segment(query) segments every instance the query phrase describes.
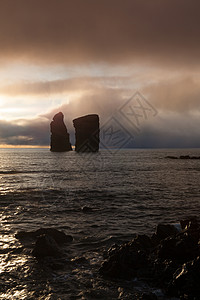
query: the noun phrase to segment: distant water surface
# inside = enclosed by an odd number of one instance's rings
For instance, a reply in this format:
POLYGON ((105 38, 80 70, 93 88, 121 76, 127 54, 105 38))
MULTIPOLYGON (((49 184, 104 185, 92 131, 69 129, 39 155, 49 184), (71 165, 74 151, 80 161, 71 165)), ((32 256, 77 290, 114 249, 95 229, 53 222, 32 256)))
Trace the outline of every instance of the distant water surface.
POLYGON ((123 286, 126 299, 133 299, 133 282, 130 286, 122 282, 111 283, 102 279, 98 274, 98 268, 103 260, 102 253, 112 244, 130 240, 136 233, 143 234, 152 234, 158 222, 175 223, 186 215, 199 215, 200 207, 200 160, 171 160, 164 157, 171 155, 178 156, 183 155, 200 156, 200 149, 150 150, 130 150, 110 151, 102 150, 98 153, 79 154, 75 152, 52 153, 47 149, 0 149, 0 200, 1 206, 0 253, 1 257, 0 264, 0 299, 98 299, 102 294, 102 299, 117 299, 119 292, 118 288, 123 286), (69 247, 69 267, 67 262, 62 270, 45 270, 45 266, 41 266, 32 256, 17 252, 21 244, 13 237, 18 230, 35 230, 42 227, 53 227, 73 236, 74 240, 69 247), (86 259, 84 264, 71 263, 77 257, 86 259))

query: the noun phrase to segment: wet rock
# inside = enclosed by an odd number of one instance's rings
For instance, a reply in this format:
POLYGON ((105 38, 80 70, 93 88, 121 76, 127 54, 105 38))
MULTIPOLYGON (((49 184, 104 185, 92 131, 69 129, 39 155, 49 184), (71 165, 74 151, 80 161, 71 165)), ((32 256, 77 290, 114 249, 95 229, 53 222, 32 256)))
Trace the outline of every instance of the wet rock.
POLYGON ((199 282, 200 274, 200 257, 197 257, 197 258, 189 262, 182 265, 174 274, 173 279, 170 283, 168 289, 168 293, 173 295, 180 296, 186 296, 186 295, 190 297, 189 299, 200 299, 194 297, 199 297, 200 293, 200 286, 199 282))
POLYGON ((147 255, 145 251, 142 251, 142 246, 140 251, 139 248, 137 241, 134 245, 134 241, 131 242, 126 244, 125 244, 120 247, 117 247, 111 251, 111 249, 109 255, 109 259, 103 263, 102 267, 100 269, 100 273, 105 276, 108 277, 126 279, 130 279, 137 276, 138 271, 141 271, 140 272, 145 269, 145 273, 148 272, 146 268, 148 264, 148 259, 147 255))
POLYGON ((58 112, 53 118, 53 120, 50 125, 51 133, 51 146, 50 150, 54 152, 58 152, 71 151, 72 149, 69 139, 69 135, 67 131, 67 129, 64 123, 64 116, 62 112, 58 112))
POLYGON ((161 288, 165 288, 171 280, 173 277, 174 272, 176 271, 179 266, 179 262, 178 264, 176 261, 168 259, 163 260, 156 258, 155 259, 153 263, 153 270, 152 283, 158 287, 161 288))
POLYGON ((37 240, 36 241, 35 246, 32 252, 32 255, 38 258, 40 258, 48 256, 53 256, 57 257, 61 255, 61 251, 58 245, 54 239, 50 236, 46 234, 39 236, 37 240))
POLYGON ((175 226, 168 224, 169 225, 162 224, 158 224, 156 231, 156 235, 158 239, 158 240, 162 240, 171 236, 175 236, 179 231, 178 230, 175 226))
POLYGON ((138 235, 130 242, 129 243, 129 244, 131 248, 136 250, 138 251, 142 251, 149 252, 155 245, 151 238, 144 234, 145 235, 138 235))
POLYGON ((52 237, 57 243, 61 245, 61 244, 68 243, 73 241, 73 237, 71 235, 67 235, 63 232, 53 228, 41 228, 35 231, 35 236, 37 237, 41 235, 46 234, 52 237))
POLYGON ((199 230, 200 224, 199 226, 199 222, 196 216, 193 216, 189 217, 183 220, 180 220, 181 227, 183 230, 188 228, 188 227, 192 228, 191 227, 196 230, 199 230))
POLYGON ((82 208, 82 212, 85 213, 90 213, 94 210, 90 207, 88 206, 83 206, 82 208))
POLYGON ((199 247, 195 240, 190 236, 186 236, 184 237, 168 238, 162 241, 159 247, 158 253, 158 257, 164 259, 170 259, 180 261, 180 262, 187 261, 194 258, 195 257, 199 254, 200 254, 199 247))
MULTIPOLYGON (((182 231, 178 231, 173 225, 163 225, 159 224, 157 227, 156 233, 150 238, 145 235, 139 235, 131 241, 120 246, 116 245, 111 248, 104 257, 106 258, 100 269, 100 274, 108 278, 130 279, 136 277, 140 280, 146 281, 149 284, 166 291, 168 295, 178 297, 181 299, 200 299, 198 298, 194 298, 200 295, 200 287, 199 283, 200 273, 200 229, 198 220, 193 217, 185 220, 181 220, 182 231)), ((144 295, 144 299, 155 299, 156 295, 144 295)))
POLYGON ((93 114, 89 115, 83 116, 73 120, 73 124, 75 128, 75 138, 76 136, 75 150, 78 152, 97 152, 99 149, 99 116, 95 114, 93 114))
POLYGON ((70 235, 66 235, 65 233, 54 228, 41 228, 35 231, 25 232, 27 231, 21 231, 16 234, 15 237, 22 241, 29 239, 29 240, 33 240, 37 239, 40 235, 42 235, 46 234, 52 237, 57 243, 61 245, 61 244, 68 243, 73 241, 73 237, 70 235))
POLYGON ((77 264, 83 264, 88 263, 88 260, 83 256, 81 257, 76 257, 72 259, 71 258, 71 262, 73 262, 77 264))
POLYGON ((33 239, 35 236, 35 232, 28 232, 24 231, 20 231, 16 233, 15 236, 16 238, 20 240, 27 239, 33 239))

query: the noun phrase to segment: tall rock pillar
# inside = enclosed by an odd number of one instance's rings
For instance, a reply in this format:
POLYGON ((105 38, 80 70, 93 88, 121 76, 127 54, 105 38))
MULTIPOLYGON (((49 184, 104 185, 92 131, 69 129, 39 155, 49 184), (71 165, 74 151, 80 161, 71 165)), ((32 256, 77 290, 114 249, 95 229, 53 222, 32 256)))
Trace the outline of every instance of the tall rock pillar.
POLYGON ((53 120, 50 125, 51 133, 51 146, 50 150, 53 152, 58 152, 71 151, 72 149, 69 138, 69 133, 68 135, 67 129, 64 122, 64 116, 62 112, 58 112, 53 118, 53 120))
POLYGON ((99 149, 99 116, 95 114, 90 114, 92 115, 88 115, 77 118, 73 120, 73 124, 75 128, 75 139, 76 137, 75 150, 78 152, 97 152, 99 149))

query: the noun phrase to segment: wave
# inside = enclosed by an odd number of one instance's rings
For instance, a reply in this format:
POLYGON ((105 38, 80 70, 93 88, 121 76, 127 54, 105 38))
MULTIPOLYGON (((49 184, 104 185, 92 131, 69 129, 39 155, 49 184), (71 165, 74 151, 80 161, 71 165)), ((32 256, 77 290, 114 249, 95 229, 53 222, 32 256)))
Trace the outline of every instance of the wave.
POLYGON ((16 174, 23 173, 25 172, 19 171, 12 170, 8 171, 0 171, 0 175, 11 175, 16 174))

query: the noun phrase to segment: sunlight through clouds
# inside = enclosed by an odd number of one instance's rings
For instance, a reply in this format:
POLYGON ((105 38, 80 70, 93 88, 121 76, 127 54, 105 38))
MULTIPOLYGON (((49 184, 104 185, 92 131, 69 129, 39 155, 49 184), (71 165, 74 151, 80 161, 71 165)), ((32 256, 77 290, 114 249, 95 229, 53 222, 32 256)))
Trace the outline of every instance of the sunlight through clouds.
MULTIPOLYGON (((2 124, 0 143, 4 144, 17 141, 17 137, 28 136, 32 120, 37 128, 35 132, 30 133, 31 143, 48 144, 49 125, 55 112, 63 111, 69 123, 69 130, 73 130, 71 123, 73 117, 78 117, 83 114, 96 113, 100 114, 101 122, 105 122, 120 107, 127 97, 131 97, 136 91, 140 91, 157 110, 159 115, 163 117, 155 130, 156 121, 149 123, 149 127, 159 139, 163 131, 163 139, 167 137, 165 130, 170 127, 172 114, 174 117, 172 124, 176 124, 177 136, 183 129, 190 135, 192 127, 199 128, 199 122, 196 117, 200 111, 200 75, 199 57, 200 53, 199 32, 199 3, 195 0, 192 5, 183 0, 180 7, 179 0, 165 1, 162 5, 162 9, 159 1, 128 0, 123 3, 118 0, 86 1, 52 1, 43 0, 38 8, 38 4, 32 0, 28 1, 24 0, 18 1, 9 0, 0 4, 0 63, 0 120, 2 124), (189 115, 191 123, 185 129, 185 120, 189 115), (44 120, 46 131, 38 130, 38 127, 44 126, 44 120), (19 120, 23 120, 23 127, 19 124, 19 120), (12 130, 15 134, 16 141, 12 134, 12 130), (169 22, 168 14, 172 17, 169 22), (77 15, 78 10, 82 15, 77 15), (41 117, 44 119, 41 124, 41 117)), ((194 142, 198 138, 195 133, 193 137, 194 142)), ((145 139, 145 134, 140 137, 145 139)))

